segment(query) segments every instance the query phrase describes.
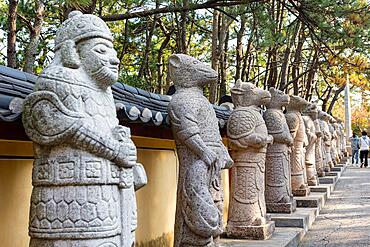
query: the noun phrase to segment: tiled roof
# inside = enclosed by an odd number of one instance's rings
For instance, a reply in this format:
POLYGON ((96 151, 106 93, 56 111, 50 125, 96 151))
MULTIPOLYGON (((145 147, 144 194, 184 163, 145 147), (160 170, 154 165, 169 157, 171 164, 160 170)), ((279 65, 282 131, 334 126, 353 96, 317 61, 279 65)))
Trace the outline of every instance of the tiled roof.
MULTIPOLYGON (((171 96, 157 94, 151 93, 141 89, 130 86, 120 82, 118 82, 112 86, 113 94, 116 105, 118 118, 126 122, 137 123, 143 123, 152 124, 157 126, 161 125, 165 126, 169 126, 169 122, 167 110, 168 103, 171 99, 171 96)), ((20 118, 22 113, 22 103, 24 98, 33 91, 33 88, 38 76, 0 65, 0 121, 12 122, 20 118)), ((214 105, 215 112, 219 120, 220 127, 223 128, 230 114, 229 108, 214 105)))

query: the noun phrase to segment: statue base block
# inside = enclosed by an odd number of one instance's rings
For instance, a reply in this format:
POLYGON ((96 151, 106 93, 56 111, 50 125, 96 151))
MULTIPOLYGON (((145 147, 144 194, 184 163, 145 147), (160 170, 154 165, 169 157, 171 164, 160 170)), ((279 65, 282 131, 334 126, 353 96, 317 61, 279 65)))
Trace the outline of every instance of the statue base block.
POLYGON ((294 212, 296 209, 296 200, 292 200, 291 202, 287 203, 266 203, 266 208, 268 213, 285 213, 289 214, 294 212))
POLYGON ((315 179, 311 179, 313 180, 308 180, 307 182, 309 186, 317 186, 319 183, 319 181, 315 179))
POLYGON ((310 192, 310 189, 309 188, 306 188, 302 189, 292 190, 293 196, 308 196, 310 192))
POLYGON ((248 239, 255 240, 265 240, 270 238, 274 232, 275 230, 275 222, 271 221, 267 221, 266 224, 265 224, 258 226, 237 226, 239 225, 232 226, 228 225, 226 228, 226 234, 228 238, 248 239))

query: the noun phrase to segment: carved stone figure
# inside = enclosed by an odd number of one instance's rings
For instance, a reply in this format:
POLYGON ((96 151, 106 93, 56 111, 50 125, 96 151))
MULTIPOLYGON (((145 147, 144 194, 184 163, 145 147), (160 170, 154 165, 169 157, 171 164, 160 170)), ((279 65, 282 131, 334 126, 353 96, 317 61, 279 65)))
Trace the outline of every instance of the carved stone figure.
POLYGON ((333 165, 331 154, 331 139, 332 139, 328 124, 329 119, 329 115, 325 112, 323 111, 319 111, 320 125, 321 130, 323 134, 322 145, 322 149, 324 164, 324 172, 328 172, 333 165))
POLYGON ((341 135, 341 149, 344 157, 347 157, 348 155, 346 146, 347 144, 346 137, 343 124, 342 121, 339 121, 339 128, 341 135))
POLYGON ((265 180, 266 178, 265 195, 267 212, 274 213, 291 213, 295 211, 296 207, 296 202, 293 196, 291 186, 290 155, 290 148, 293 144, 293 139, 290 133, 282 108, 288 105, 290 101, 290 97, 281 91, 274 88, 270 88, 269 91, 271 95, 271 101, 266 104, 267 109, 263 115, 269 135, 273 136, 273 143, 268 145, 266 156, 266 171, 265 180))
POLYGON ((177 202, 175 228, 175 247, 189 246, 214 246, 223 230, 223 192, 221 188, 221 180, 220 173, 221 169, 230 168, 233 163, 221 138, 217 118, 212 106, 203 95, 203 85, 217 82, 217 74, 212 68, 189 56, 182 54, 176 54, 169 57, 169 74, 176 88, 176 92, 169 103, 168 110, 175 140, 180 164, 177 193, 177 202))
POLYGON ((305 159, 306 171, 307 177, 307 181, 308 185, 314 186, 318 185, 318 178, 316 168, 316 160, 315 153, 317 137, 316 133, 316 129, 314 121, 317 119, 318 111, 316 105, 311 103, 306 102, 308 105, 302 113, 302 117, 304 121, 306 134, 307 136, 308 144, 306 148, 305 159))
POLYGON ((55 56, 52 62, 40 75, 35 86, 35 91, 26 98, 24 105, 23 124, 28 135, 34 142, 35 156, 32 181, 34 187, 32 192, 29 224, 30 246, 35 247, 76 246, 116 246, 131 247, 134 243, 134 232, 136 228, 136 207, 134 187, 138 188, 146 184, 146 176, 142 166, 136 163, 136 148, 130 138, 130 130, 118 124, 114 102, 110 85, 115 83, 118 77, 118 60, 112 43, 113 38, 106 24, 98 17, 91 15, 85 15, 78 11, 73 11, 57 31, 55 41, 55 56))
POLYGON ((332 139, 331 140, 331 155, 334 166, 335 165, 339 163, 339 158, 337 146, 337 139, 339 138, 336 131, 334 124, 336 123, 336 121, 333 117, 329 115, 329 122, 328 124, 332 139))
POLYGON ((325 176, 324 167, 324 160, 322 146, 323 145, 322 140, 323 134, 320 126, 319 111, 318 112, 317 117, 314 121, 315 128, 317 139, 316 138, 315 149, 315 158, 316 170, 319 178, 325 176))
POLYGON ((253 239, 266 239, 270 237, 273 232, 275 227, 274 223, 267 218, 264 192, 265 188, 265 162, 267 145, 272 143, 273 139, 271 135, 268 135, 267 129, 261 113, 260 106, 269 102, 271 97, 270 92, 257 88, 253 83, 242 83, 239 79, 236 84, 231 90, 231 94, 235 108, 229 118, 227 125, 227 131, 230 142, 231 155, 235 163, 231 171, 231 193, 229 205, 229 210, 228 221, 226 229, 226 234, 230 237, 253 239))
POLYGON ((335 123, 333 123, 333 127, 334 127, 337 138, 336 139, 336 146, 338 157, 338 163, 344 156, 342 152, 342 138, 341 134, 342 134, 340 131, 340 127, 339 123, 337 119, 335 119, 335 123))
POLYGON ((306 172, 305 165, 305 146, 307 146, 307 138, 303 119, 301 113, 307 106, 307 101, 297 96, 293 95, 294 96, 290 96, 290 102, 285 109, 287 110, 286 117, 287 123, 289 127, 290 132, 292 135, 294 142, 292 147, 292 151, 290 160, 291 168, 291 175, 292 191, 294 196, 307 196, 310 192, 307 182, 306 172))

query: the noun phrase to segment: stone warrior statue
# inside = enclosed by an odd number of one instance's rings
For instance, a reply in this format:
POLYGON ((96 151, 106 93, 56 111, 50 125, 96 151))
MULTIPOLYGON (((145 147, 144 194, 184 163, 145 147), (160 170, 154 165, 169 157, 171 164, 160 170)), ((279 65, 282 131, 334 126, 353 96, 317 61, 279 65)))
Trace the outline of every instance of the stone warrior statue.
POLYGON ((316 140, 315 147, 315 158, 316 170, 319 178, 325 176, 324 167, 324 157, 322 147, 323 143, 322 140, 323 134, 320 126, 319 111, 318 109, 318 112, 316 116, 316 119, 312 119, 314 120, 315 129, 317 138, 316 140))
POLYGON ((253 83, 242 83, 239 79, 236 84, 231 90, 231 95, 235 108, 229 118, 227 125, 227 131, 230 142, 231 154, 235 164, 231 171, 231 193, 230 197, 228 223, 226 229, 226 234, 230 237, 253 239, 266 239, 270 237, 274 231, 275 227, 274 222, 268 220, 266 215, 265 192, 265 167, 266 151, 267 145, 272 143, 273 139, 271 135, 268 135, 267 129, 261 113, 260 106, 269 102, 271 98, 270 92, 257 88, 253 83))
POLYGON ((32 181, 34 186, 31 197, 30 219, 29 224, 30 246, 35 247, 80 246, 103 247, 131 247, 134 243, 134 232, 136 228, 136 207, 134 187, 139 188, 146 183, 145 171, 141 165, 136 163, 136 148, 130 137, 130 132, 128 128, 119 125, 110 85, 115 83, 118 77, 118 60, 112 43, 113 38, 106 24, 98 17, 91 15, 85 15, 78 11, 73 11, 57 31, 55 41, 55 56, 52 62, 40 75, 35 86, 35 91, 26 98, 24 105, 23 124, 28 135, 34 142, 35 156, 32 181), (135 181, 135 177, 141 179, 135 181))
POLYGON ((302 117, 304 121, 306 134, 307 136, 308 144, 306 148, 305 159, 306 172, 307 176, 307 181, 308 185, 313 186, 319 185, 318 178, 316 168, 316 160, 315 153, 317 137, 316 133, 316 129, 314 121, 317 119, 318 111, 316 105, 311 103, 307 102, 307 106, 302 113, 302 117))
POLYGON ((294 140, 294 144, 292 147, 292 152, 290 161, 291 167, 291 171, 292 191, 294 196, 307 196, 310 192, 307 182, 306 172, 305 165, 305 146, 307 146, 307 135, 306 137, 304 122, 301 113, 307 106, 307 101, 297 96, 294 95, 289 98, 291 99, 289 104, 286 108, 287 111, 286 116, 287 123, 289 127, 291 133, 294 140))
POLYGON ((330 119, 328 124, 330 132, 332 137, 331 142, 331 155, 334 166, 338 164, 340 160, 337 147, 337 139, 339 138, 337 134, 337 132, 334 125, 336 124, 336 120, 330 115, 329 114, 330 119))
POLYGON ((330 115, 324 111, 320 111, 319 114, 321 122, 320 121, 320 126, 322 130, 323 134, 323 153, 325 154, 325 158, 324 171, 327 172, 334 166, 333 159, 331 152, 331 144, 332 136, 329 127, 329 123, 330 115))
POLYGON ((203 86, 217 81, 217 74, 212 68, 189 56, 182 54, 176 54, 169 57, 169 74, 176 88, 176 92, 169 103, 168 110, 179 157, 179 175, 177 191, 177 202, 175 226, 175 247, 192 246, 217 246, 219 236, 223 231, 223 194, 221 183, 220 170, 231 167, 233 163, 225 146, 223 145, 219 130, 218 121, 213 107, 203 95, 203 86))
POLYGON ((293 144, 293 139, 290 133, 282 108, 288 105, 290 101, 290 97, 281 91, 274 88, 270 88, 269 91, 271 94, 271 101, 266 104, 267 109, 263 116, 267 126, 268 134, 273 137, 273 143, 268 145, 266 156, 266 190, 265 195, 267 212, 274 213, 291 213, 295 211, 296 207, 296 202, 293 198, 291 186, 290 155, 290 148, 293 144))

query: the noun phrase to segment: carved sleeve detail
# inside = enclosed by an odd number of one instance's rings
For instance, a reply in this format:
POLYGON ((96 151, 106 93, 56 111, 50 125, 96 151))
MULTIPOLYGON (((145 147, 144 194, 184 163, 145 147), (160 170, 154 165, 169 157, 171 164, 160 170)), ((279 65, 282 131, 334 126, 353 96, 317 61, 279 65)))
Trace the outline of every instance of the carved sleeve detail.
POLYGON ((264 118, 266 125, 269 134, 279 134, 283 132, 284 130, 285 119, 284 116, 279 114, 280 113, 275 112, 272 110, 267 110, 264 115, 264 118))
POLYGON ((249 135, 254 132, 255 127, 257 122, 257 119, 253 112, 246 110, 235 110, 230 116, 228 121, 227 128, 227 132, 229 137, 233 139, 239 139, 249 135))
POLYGON ((56 145, 65 142, 67 142, 76 147, 92 153, 98 156, 114 161, 119 157, 124 156, 129 153, 129 147, 123 143, 121 144, 110 136, 101 136, 95 133, 88 127, 83 125, 83 116, 77 112, 71 111, 64 106, 55 93, 47 91, 39 91, 31 94, 26 98, 24 106, 24 114, 31 116, 22 120, 28 135, 33 141, 42 145, 56 145))
POLYGON ((197 116, 196 112, 196 108, 189 106, 181 106, 184 107, 188 107, 185 112, 178 109, 177 105, 173 104, 169 106, 168 110, 171 121, 172 127, 176 136, 181 143, 189 148, 194 154, 198 155, 198 157, 203 158, 204 155, 211 153, 209 149, 201 137, 197 119, 193 116, 197 116), (182 113, 186 112, 186 114, 182 113))
POLYGON ((285 115, 288 126, 291 133, 295 133, 298 130, 299 126, 299 119, 296 115, 295 113, 288 113, 285 115))

